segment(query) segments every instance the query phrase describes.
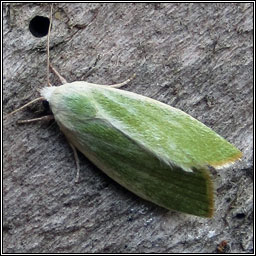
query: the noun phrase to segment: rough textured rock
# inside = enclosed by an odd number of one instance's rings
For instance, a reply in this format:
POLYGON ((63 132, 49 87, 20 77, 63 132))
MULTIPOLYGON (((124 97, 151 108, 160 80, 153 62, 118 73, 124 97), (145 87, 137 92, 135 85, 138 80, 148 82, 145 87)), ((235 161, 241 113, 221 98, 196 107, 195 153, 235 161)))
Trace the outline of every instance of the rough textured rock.
MULTIPOLYGON (((215 252, 219 243, 224 240, 228 241, 227 251, 248 253, 253 252, 253 3, 182 3, 149 4, 145 3, 75 4, 55 4, 51 40, 51 62, 68 81, 83 80, 100 84, 111 84, 121 82, 136 72, 137 76, 125 89, 148 96, 181 109, 206 124, 239 148, 244 154, 243 159, 234 166, 212 173, 216 190, 216 212, 211 220, 165 210, 141 199, 124 189, 105 175, 80 154, 81 180, 79 184, 74 184, 76 170, 72 151, 55 123, 44 122, 17 126, 16 120, 40 116, 41 106, 36 104, 4 120, 3 135, 3 247, 4 253, 132 253, 136 252, 155 253, 208 253, 215 252), (96 60, 100 56, 92 73, 89 68, 96 60)), ((39 96, 37 89, 46 86, 46 37, 35 38, 29 30, 29 22, 35 15, 49 16, 50 8, 49 4, 3 4, 3 108, 5 114, 39 96)), ((52 84, 59 84, 55 77, 51 75, 52 84)))

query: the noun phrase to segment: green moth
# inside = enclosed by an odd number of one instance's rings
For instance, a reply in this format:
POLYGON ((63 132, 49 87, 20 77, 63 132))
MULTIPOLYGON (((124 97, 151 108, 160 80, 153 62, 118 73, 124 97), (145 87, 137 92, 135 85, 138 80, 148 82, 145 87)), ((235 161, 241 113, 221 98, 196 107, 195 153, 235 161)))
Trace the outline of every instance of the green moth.
MULTIPOLYGON (((130 79, 118 85, 107 86, 83 82, 67 83, 50 64, 49 57, 49 43, 53 6, 51 4, 51 16, 47 43, 47 65, 48 69, 47 78, 49 87, 41 89, 41 96, 9 114, 12 114, 39 100, 46 99, 49 103, 55 119, 61 130, 65 135, 73 149, 77 160, 76 148, 99 168, 121 185, 141 197, 165 208, 204 217, 212 217, 214 209, 214 191, 209 166, 219 168, 229 165, 242 157, 242 153, 235 147, 202 123, 180 110, 144 96, 114 88, 126 84, 130 79), (64 84, 58 87, 50 86, 49 77, 49 70, 50 66, 64 84)), ((52 116, 45 117, 22 121, 24 123, 52 118, 52 116)))
POLYGON ((204 217, 212 217, 214 209, 214 193, 209 166, 219 168, 232 163, 241 158, 242 154, 239 150, 209 128, 189 115, 180 110, 157 101, 134 93, 106 86, 83 82, 74 82, 55 87, 46 87, 41 90, 41 94, 49 103, 55 119, 61 130, 65 135, 70 143, 81 152, 100 169, 124 187, 141 197, 165 208, 204 217))

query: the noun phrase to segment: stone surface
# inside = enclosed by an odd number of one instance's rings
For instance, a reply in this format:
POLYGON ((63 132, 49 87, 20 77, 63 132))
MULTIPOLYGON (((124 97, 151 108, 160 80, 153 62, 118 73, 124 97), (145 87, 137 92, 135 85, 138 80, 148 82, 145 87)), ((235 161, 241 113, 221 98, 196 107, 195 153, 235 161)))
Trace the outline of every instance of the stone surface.
MULTIPOLYGON (((52 63, 68 81, 82 80, 102 84, 118 83, 128 78, 136 71, 137 76, 125 89, 153 98, 181 109, 206 124, 239 148, 244 154, 243 159, 232 167, 212 172, 216 191, 216 212, 211 220, 165 210, 139 198, 117 184, 95 167, 80 153, 81 179, 79 184, 74 184, 76 170, 72 151, 55 123, 43 122, 17 126, 16 120, 38 117, 42 108, 40 104, 36 104, 4 120, 3 127, 3 252, 8 253, 148 253, 207 253, 216 252, 218 244, 225 239, 232 253, 249 253, 253 251, 253 3, 159 3, 155 4, 139 3, 83 3, 77 4, 63 3, 54 6, 54 17, 50 42, 52 63), (99 58, 94 71, 88 68, 99 58)), ((5 114, 39 96, 38 89, 46 86, 46 37, 36 38, 29 32, 29 24, 34 15, 49 16, 50 8, 48 4, 33 3, 11 4, 4 3, 3 8, 3 110, 5 114)), ((51 83, 58 85, 58 80, 51 74, 51 83)))

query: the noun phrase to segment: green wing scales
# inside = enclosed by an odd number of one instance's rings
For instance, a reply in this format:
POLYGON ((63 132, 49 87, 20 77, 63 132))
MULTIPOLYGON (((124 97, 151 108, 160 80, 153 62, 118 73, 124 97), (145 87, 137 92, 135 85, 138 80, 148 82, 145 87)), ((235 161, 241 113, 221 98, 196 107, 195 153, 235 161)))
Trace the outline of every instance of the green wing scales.
POLYGON ((64 134, 79 150, 108 175, 129 190, 146 199, 166 208, 201 216, 210 217, 213 213, 213 186, 210 178, 209 165, 217 167, 233 162, 241 157, 241 152, 231 144, 203 124, 180 110, 143 96, 122 90, 81 82, 76 82, 53 88, 47 99, 50 103, 55 118, 64 134))

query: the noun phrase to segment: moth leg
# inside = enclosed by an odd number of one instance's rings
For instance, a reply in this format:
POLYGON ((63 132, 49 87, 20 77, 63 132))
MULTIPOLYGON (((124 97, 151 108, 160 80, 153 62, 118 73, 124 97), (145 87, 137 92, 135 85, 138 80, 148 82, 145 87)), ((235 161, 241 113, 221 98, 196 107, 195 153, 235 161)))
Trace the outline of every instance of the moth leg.
POLYGON ((51 63, 49 65, 51 69, 57 77, 58 77, 62 84, 66 84, 67 82, 67 80, 59 74, 57 70, 53 67, 51 63))
POLYGON ((53 120, 54 118, 54 116, 52 115, 45 115, 47 116, 43 116, 39 118, 38 118, 23 120, 18 120, 17 123, 20 124, 30 123, 44 120, 53 120))
POLYGON ((8 114, 7 114, 6 118, 7 117, 14 114, 15 113, 23 109, 28 106, 37 101, 44 100, 44 98, 42 97, 38 97, 40 98, 37 98, 27 103, 21 107, 15 110, 8 114))
POLYGON ((80 171, 80 167, 79 160, 76 148, 74 146, 70 141, 69 143, 74 153, 75 162, 76 162, 77 171, 76 176, 75 183, 78 183, 79 181, 80 171))
POLYGON ((128 83, 135 78, 136 74, 133 74, 130 78, 121 83, 110 85, 109 86, 109 87, 116 88, 120 88, 128 83))

